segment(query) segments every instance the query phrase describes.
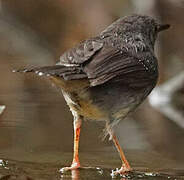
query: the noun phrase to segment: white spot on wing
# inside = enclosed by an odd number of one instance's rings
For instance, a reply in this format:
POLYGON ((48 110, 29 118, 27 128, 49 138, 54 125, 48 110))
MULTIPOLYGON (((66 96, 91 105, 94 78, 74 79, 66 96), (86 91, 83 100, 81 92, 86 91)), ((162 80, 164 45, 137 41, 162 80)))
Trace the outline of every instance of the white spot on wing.
POLYGON ((42 72, 39 72, 38 75, 41 76, 45 73, 42 72))

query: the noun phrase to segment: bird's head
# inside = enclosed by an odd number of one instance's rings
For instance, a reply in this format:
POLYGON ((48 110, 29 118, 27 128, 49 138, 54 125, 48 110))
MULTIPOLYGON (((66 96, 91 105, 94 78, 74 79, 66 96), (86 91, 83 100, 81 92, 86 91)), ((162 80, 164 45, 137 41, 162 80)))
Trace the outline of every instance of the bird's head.
POLYGON ((149 16, 141 15, 133 14, 135 15, 128 16, 123 18, 119 20, 119 23, 122 24, 122 29, 125 34, 131 34, 131 35, 144 38, 144 40, 148 41, 153 47, 158 34, 158 33, 169 28, 171 26, 168 24, 162 24, 153 18, 149 16))

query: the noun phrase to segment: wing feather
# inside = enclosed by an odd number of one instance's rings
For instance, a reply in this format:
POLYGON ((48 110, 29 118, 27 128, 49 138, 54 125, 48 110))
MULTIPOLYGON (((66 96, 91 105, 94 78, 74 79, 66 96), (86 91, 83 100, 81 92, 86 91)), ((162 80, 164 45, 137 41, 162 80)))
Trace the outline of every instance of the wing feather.
POLYGON ((119 76, 128 75, 126 74, 141 72, 145 72, 145 70, 144 66, 140 63, 139 63, 138 59, 131 54, 125 51, 120 50, 118 49, 110 48, 108 49, 103 49, 94 57, 92 61, 91 61, 84 67, 84 71, 87 75, 89 79, 92 86, 94 86, 102 84, 109 80, 119 76))
POLYGON ((103 46, 103 42, 97 41, 99 40, 90 39, 85 41, 80 43, 80 44, 73 48, 67 51, 60 57, 60 61, 57 63, 58 65, 73 66, 78 66, 84 63, 93 57, 103 46))

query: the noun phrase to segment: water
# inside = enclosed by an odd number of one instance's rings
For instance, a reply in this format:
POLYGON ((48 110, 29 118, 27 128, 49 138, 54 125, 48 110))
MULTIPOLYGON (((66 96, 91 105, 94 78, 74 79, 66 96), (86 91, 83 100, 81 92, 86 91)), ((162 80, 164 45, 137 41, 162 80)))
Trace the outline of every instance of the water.
MULTIPOLYGON (((74 170, 71 172, 67 172, 64 174, 59 173, 59 169, 61 165, 60 163, 39 163, 23 162, 8 160, 4 160, 3 165, 4 166, 0 166, 0 172, 1 170, 0 178, 3 179, 10 179, 10 176, 15 177, 19 180, 20 177, 25 179, 28 178, 42 180, 42 179, 51 180, 56 180, 61 179, 65 180, 72 179, 70 180, 88 179, 92 179, 90 180, 97 179, 111 179, 113 178, 109 175, 111 174, 111 169, 109 168, 90 167, 86 168, 82 168, 78 170, 74 170)), ((134 179, 146 179, 150 180, 159 179, 157 180, 164 179, 183 179, 184 175, 182 171, 172 171, 155 172, 145 171, 139 170, 135 170, 131 173, 120 176, 115 177, 112 179, 119 179, 123 180, 134 179)))
MULTIPOLYGON (((3 168, 1 165, 0 169, 1 173, 0 176, 1 180, 10 179, 12 178, 22 180, 30 179, 45 180, 78 180, 91 179, 89 180, 111 179, 113 178, 110 176, 111 170, 112 169, 95 167, 91 168, 82 168, 78 170, 74 170, 71 172, 66 172, 65 174, 61 174, 59 171, 60 164, 54 163, 37 163, 10 161, 6 161, 5 160, 3 168)), ((183 179, 184 177, 182 172, 175 172, 177 171, 167 173, 161 172, 163 173, 155 172, 146 172, 138 171, 138 170, 131 173, 120 176, 115 177, 112 179, 117 179, 126 180, 130 179, 139 180, 137 179, 146 180, 152 180, 159 179, 157 180, 170 179, 183 179)))

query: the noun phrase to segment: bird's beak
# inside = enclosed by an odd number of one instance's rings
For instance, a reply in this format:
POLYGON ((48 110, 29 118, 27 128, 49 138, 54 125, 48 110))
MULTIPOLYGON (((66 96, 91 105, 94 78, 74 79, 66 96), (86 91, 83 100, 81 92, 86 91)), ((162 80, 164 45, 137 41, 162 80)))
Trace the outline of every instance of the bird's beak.
POLYGON ((160 24, 158 25, 157 26, 157 31, 159 32, 167 29, 171 26, 168 24, 160 24))

